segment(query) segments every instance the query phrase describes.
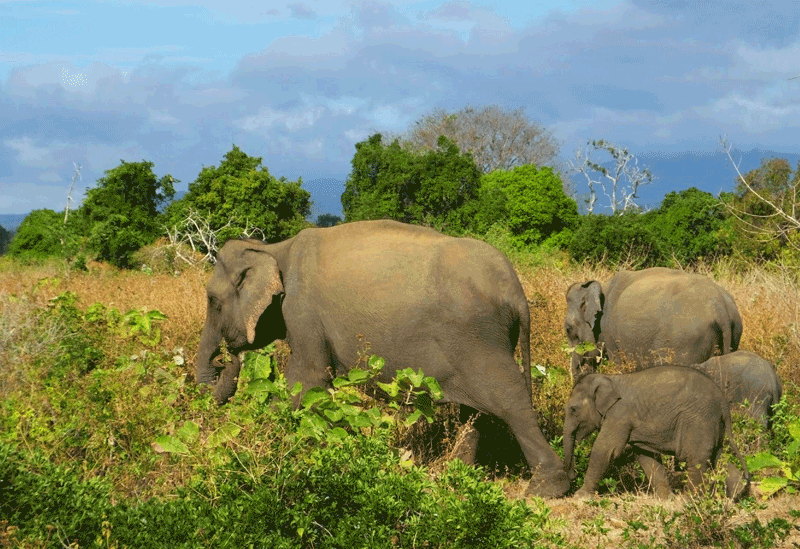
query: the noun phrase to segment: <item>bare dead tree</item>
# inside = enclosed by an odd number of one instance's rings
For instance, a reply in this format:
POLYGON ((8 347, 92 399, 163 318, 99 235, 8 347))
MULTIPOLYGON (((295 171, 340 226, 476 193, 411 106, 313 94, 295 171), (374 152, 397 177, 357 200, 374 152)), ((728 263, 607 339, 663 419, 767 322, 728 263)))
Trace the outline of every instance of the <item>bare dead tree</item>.
POLYGON ((741 223, 743 230, 762 240, 768 241, 777 238, 783 243, 787 244, 800 251, 800 245, 792 235, 800 229, 800 220, 798 220, 798 209, 800 209, 800 177, 796 177, 789 181, 779 203, 776 197, 771 197, 765 192, 758 189, 741 174, 739 166, 733 159, 731 153, 732 146, 725 137, 721 135, 720 142, 736 172, 745 190, 768 208, 769 214, 756 214, 745 210, 732 202, 722 201, 725 208, 741 223))
MULTIPOLYGON (((455 143, 462 152, 471 152, 477 166, 485 174, 497 169, 509 170, 517 166, 529 164, 553 166, 561 146, 551 132, 538 122, 530 120, 521 108, 511 111, 495 105, 480 108, 466 107, 453 113, 438 108, 421 119, 399 140, 412 151, 420 153, 438 148, 438 136, 443 135, 455 143)), ((387 143, 395 136, 387 135, 387 143)))
POLYGON ((636 203, 639 187, 650 183, 654 180, 652 174, 648 168, 639 168, 637 158, 627 149, 602 139, 600 140, 588 140, 585 146, 576 149, 574 160, 568 160, 569 171, 573 173, 582 173, 586 179, 589 190, 589 196, 587 200, 588 213, 592 213, 596 204, 599 188, 607 198, 612 212, 625 211, 639 207, 636 203), (609 154, 615 165, 610 170, 594 159, 593 154, 597 151, 603 151, 609 154), (597 177, 593 174, 598 173, 601 177, 597 177))
MULTIPOLYGON (((213 230, 209 222, 200 212, 190 208, 185 218, 179 223, 171 227, 164 227, 169 241, 167 247, 173 249, 177 257, 188 264, 194 266, 206 262, 213 264, 216 262, 215 256, 220 246, 219 235, 226 229, 233 226, 235 220, 231 219, 223 226, 213 230), (193 253, 188 253, 189 248, 193 253)), ((264 230, 253 226, 247 220, 245 228, 241 232, 242 237, 265 239, 264 230)))
POLYGON ((70 188, 68 192, 67 201, 65 208, 65 212, 64 223, 66 225, 71 205, 74 201, 73 200, 72 195, 76 182, 81 180, 81 172, 82 166, 77 164, 73 162, 74 171, 70 188))

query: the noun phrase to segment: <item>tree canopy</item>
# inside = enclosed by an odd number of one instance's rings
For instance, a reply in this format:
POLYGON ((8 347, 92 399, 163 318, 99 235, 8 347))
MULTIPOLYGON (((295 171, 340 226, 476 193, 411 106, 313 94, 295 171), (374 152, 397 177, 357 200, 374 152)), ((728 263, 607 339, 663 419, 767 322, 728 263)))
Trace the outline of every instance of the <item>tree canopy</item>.
POLYGON ((549 167, 538 168, 533 165, 523 165, 508 171, 498 170, 482 176, 482 197, 488 210, 499 209, 499 213, 506 221, 511 232, 521 244, 540 244, 545 240, 564 231, 569 232, 577 226, 579 219, 577 205, 574 200, 565 194, 561 178, 549 167), (505 205, 498 208, 491 205, 499 201, 505 205), (499 190, 505 197, 505 201, 496 194, 499 190))
POLYGON ((60 254, 62 250, 61 238, 64 230, 63 221, 63 215, 50 209, 39 209, 31 212, 25 217, 16 231, 9 245, 9 255, 26 258, 42 258, 60 254))
POLYGON ((88 247, 98 258, 122 267, 129 267, 132 254, 143 246, 152 243, 163 230, 163 220, 160 209, 174 197, 173 176, 166 175, 159 179, 154 175, 152 162, 127 162, 123 160, 119 166, 106 171, 104 176, 97 180, 96 188, 86 190, 86 198, 79 210, 88 236, 88 247))
POLYGON ((484 174, 498 169, 507 170, 523 165, 553 165, 560 151, 560 145, 551 132, 538 122, 527 118, 523 109, 509 110, 497 105, 490 105, 479 108, 468 106, 452 113, 442 109, 437 109, 417 121, 401 140, 410 150, 418 153, 435 150, 439 147, 439 136, 444 135, 462 151, 472 153, 475 163, 484 174))
POLYGON ((356 145, 356 152, 352 160, 352 170, 348 178, 341 198, 346 221, 387 218, 412 223, 430 224, 457 230, 462 229, 465 223, 463 207, 477 198, 480 181, 480 173, 470 155, 461 153, 453 142, 443 136, 439 138, 437 148, 421 155, 417 155, 402 147, 397 139, 387 146, 383 145, 381 134, 377 133, 356 145))
POLYGON ((249 156, 234 144, 218 167, 212 166, 203 168, 194 182, 190 183, 188 193, 168 207, 167 214, 170 225, 180 224, 192 208, 207 220, 212 230, 221 231, 220 242, 240 235, 247 229, 257 228, 262 233, 257 235, 270 242, 276 242, 292 236, 304 227, 311 208, 310 193, 301 187, 303 180, 289 181, 282 177, 278 180, 270 174, 267 168, 262 166, 262 158, 249 156))

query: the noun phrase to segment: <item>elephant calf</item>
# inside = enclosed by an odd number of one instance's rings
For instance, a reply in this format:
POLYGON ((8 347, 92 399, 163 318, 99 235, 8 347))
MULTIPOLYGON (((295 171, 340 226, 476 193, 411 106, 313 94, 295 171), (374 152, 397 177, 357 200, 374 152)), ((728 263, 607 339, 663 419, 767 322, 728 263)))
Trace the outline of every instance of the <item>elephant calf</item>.
MULTIPOLYGON (((667 474, 660 460, 660 454, 669 454, 687 463, 689 486, 696 490, 701 484, 703 472, 715 465, 727 432, 731 447, 743 467, 745 480, 750 480, 747 466, 732 437, 730 411, 724 394, 710 377, 692 368, 679 366, 659 366, 633 373, 616 375, 588 374, 578 381, 565 407, 564 442, 565 468, 571 479, 575 479, 574 460, 574 446, 589 434, 600 429, 592 450, 584 484, 575 495, 586 498, 595 492, 610 463, 630 445, 657 495, 663 498, 671 493, 667 474)), ((729 474, 727 489, 728 497, 735 497, 740 491, 738 474, 729 474)))
POLYGON ((770 427, 772 413, 772 406, 779 402, 782 394, 782 384, 772 364, 753 352, 747 351, 737 351, 726 355, 713 357, 705 362, 692 366, 702 371, 714 379, 725 394, 730 403, 744 405, 746 401, 749 405, 743 409, 748 416, 760 421, 764 426, 770 427))

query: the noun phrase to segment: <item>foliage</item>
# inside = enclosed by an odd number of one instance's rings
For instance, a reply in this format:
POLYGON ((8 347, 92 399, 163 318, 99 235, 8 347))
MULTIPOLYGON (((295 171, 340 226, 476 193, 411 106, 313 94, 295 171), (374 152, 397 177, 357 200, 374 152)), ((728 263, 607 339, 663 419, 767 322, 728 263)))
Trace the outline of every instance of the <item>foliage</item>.
POLYGON ((633 212, 627 212, 622 214, 608 216, 595 214, 582 216, 580 225, 575 231, 568 247, 573 258, 579 262, 604 263, 611 266, 630 265, 631 268, 643 268, 667 265, 669 257, 665 243, 650 227, 649 221, 653 214, 641 214, 633 212))
POLYGON ((302 188, 302 180, 290 181, 283 177, 277 179, 262 165, 262 158, 250 156, 234 145, 224 158, 218 167, 210 166, 202 169, 194 182, 190 183, 188 191, 180 200, 170 204, 166 211, 169 227, 182 224, 192 210, 198 212, 212 231, 221 231, 218 238, 222 243, 241 234, 246 228, 259 228, 261 238, 269 242, 277 242, 293 236, 306 226, 305 218, 310 214, 310 193, 302 188))
POLYGON ((708 259, 720 255, 725 255, 731 251, 720 236, 726 218, 725 211, 711 194, 693 187, 682 191, 668 193, 663 200, 661 206, 649 217, 651 230, 663 240, 667 248, 667 253, 673 256, 682 264, 692 263, 704 258, 708 259))
POLYGON ((731 215, 730 235, 736 246, 746 257, 762 260, 788 259, 795 265, 800 255, 800 240, 797 236, 800 225, 797 214, 800 203, 800 162, 794 172, 788 160, 781 158, 762 159, 760 167, 736 178, 734 192, 725 194, 723 202, 731 215))
POLYGON ((318 227, 330 227, 342 223, 341 217, 330 213, 324 213, 317 216, 315 223, 318 227))
POLYGON ((477 198, 480 181, 480 174, 470 155, 461 153, 452 142, 443 137, 439 140, 437 149, 418 156, 402 148, 397 139, 387 146, 382 143, 381 134, 375 134, 366 140, 356 144, 356 153, 352 160, 352 170, 347 180, 342 198, 343 210, 346 221, 373 219, 393 219, 410 223, 431 224, 456 231, 463 230, 468 222, 464 207, 477 198))
POLYGON ((512 111, 506 110, 496 104, 479 108, 467 106, 453 113, 438 109, 418 120, 401 140, 404 147, 417 153, 437 150, 440 136, 444 136, 462 151, 471 153, 479 169, 485 174, 498 170, 510 170, 516 167, 531 164, 539 166, 552 165, 559 153, 560 145, 551 132, 539 123, 529 119, 521 108, 512 111))
POLYGON ((533 165, 523 165, 508 171, 498 170, 483 176, 481 197, 485 199, 489 205, 502 202, 506 213, 504 217, 510 230, 522 245, 538 244, 565 231, 569 232, 578 225, 579 218, 576 203, 564 193, 561 179, 548 167, 538 169, 533 165), (499 190, 506 196, 504 201, 496 196, 499 190))
POLYGON ((69 252, 74 251, 80 229, 75 219, 69 220, 65 226, 62 214, 48 209, 34 210, 26 216, 18 228, 10 242, 8 251, 10 255, 24 259, 40 259, 53 256, 66 256, 69 252))
POLYGON ((152 170, 153 162, 129 162, 121 161, 120 165, 105 172, 105 176, 99 179, 95 188, 86 190, 86 197, 79 211, 89 238, 88 246, 99 258, 120 267, 131 267, 132 254, 143 246, 151 243, 161 231, 162 215, 159 210, 174 197, 173 178, 168 174, 158 180, 152 170))
POLYGON ((11 239, 11 235, 5 228, 0 225, 0 255, 3 255, 7 250, 9 246, 11 239))
POLYGON ((800 417, 791 413, 788 401, 785 396, 773 407, 774 415, 772 424, 774 436, 778 443, 773 445, 772 451, 763 451, 747 457, 748 467, 751 472, 760 472, 765 475, 760 481, 760 490, 765 499, 782 490, 795 495, 800 487, 800 417))

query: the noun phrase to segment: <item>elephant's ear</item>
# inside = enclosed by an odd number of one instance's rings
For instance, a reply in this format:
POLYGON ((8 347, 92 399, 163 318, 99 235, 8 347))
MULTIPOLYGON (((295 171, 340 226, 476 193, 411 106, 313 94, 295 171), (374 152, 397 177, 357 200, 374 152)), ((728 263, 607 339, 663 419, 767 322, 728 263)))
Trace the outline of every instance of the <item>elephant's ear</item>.
POLYGON ((237 279, 236 288, 239 298, 240 311, 246 331, 248 342, 252 344, 255 338, 255 329, 260 317, 272 302, 274 297, 284 293, 284 289, 278 264, 273 256, 265 252, 250 248, 243 253, 248 260, 244 262, 245 266, 239 274, 237 279))
POLYGON ((610 379, 605 376, 597 376, 597 377, 594 383, 594 392, 596 408, 601 415, 601 416, 605 417, 608 411, 621 397, 610 379))
POLYGON ((600 314, 603 309, 603 305, 604 297, 601 284, 597 281, 589 281, 583 285, 584 290, 583 299, 581 305, 584 320, 592 326, 593 331, 597 332, 597 323, 599 322, 600 314))

